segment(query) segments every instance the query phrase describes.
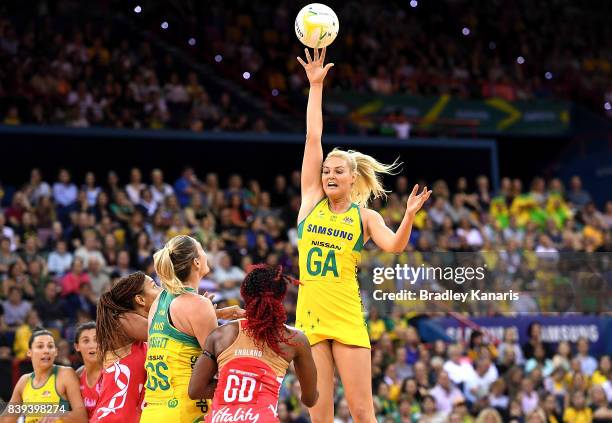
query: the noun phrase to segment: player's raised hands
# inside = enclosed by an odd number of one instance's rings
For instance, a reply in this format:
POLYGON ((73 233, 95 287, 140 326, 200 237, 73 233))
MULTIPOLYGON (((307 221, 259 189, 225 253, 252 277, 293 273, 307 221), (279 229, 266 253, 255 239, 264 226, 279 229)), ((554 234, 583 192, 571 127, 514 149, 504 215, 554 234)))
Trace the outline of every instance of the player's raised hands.
POLYGON ((297 59, 304 68, 308 79, 311 85, 314 84, 321 84, 330 68, 335 65, 332 63, 324 64, 326 48, 320 49, 314 49, 314 59, 312 59, 308 48, 305 48, 306 63, 301 57, 297 57, 297 59))
POLYGON ((413 189, 407 201, 407 206, 406 213, 414 215, 420 210, 423 205, 429 198, 432 192, 431 190, 427 190, 426 186, 424 187, 422 192, 419 195, 418 192, 419 187, 417 183, 413 189))

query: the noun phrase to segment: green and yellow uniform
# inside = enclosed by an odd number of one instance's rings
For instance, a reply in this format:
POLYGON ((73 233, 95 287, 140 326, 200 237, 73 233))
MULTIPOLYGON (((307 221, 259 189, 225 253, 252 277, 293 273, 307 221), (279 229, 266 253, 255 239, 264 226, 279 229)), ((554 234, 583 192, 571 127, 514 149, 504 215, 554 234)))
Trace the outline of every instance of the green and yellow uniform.
MULTIPOLYGON (((54 365, 50 375, 42 386, 38 387, 34 387, 35 372, 30 373, 30 377, 23 390, 22 397, 22 404, 58 404, 60 408, 57 413, 71 411, 70 403, 59 394, 57 390, 57 382, 59 367, 60 366, 54 365)), ((43 416, 27 416, 25 419, 25 423, 35 423, 42 420, 43 416)), ((56 422, 61 423, 61 418, 56 422)))
POLYGON ((510 214, 516 217, 516 220, 519 227, 524 228, 530 221, 535 223, 542 228, 546 221, 547 216, 545 211, 541 209, 533 196, 529 193, 524 193, 515 197, 512 202, 510 209, 510 214))
POLYGON ((572 407, 567 407, 563 415, 563 421, 569 423, 569 422, 574 423, 588 423, 592 422, 592 416, 593 412, 590 408, 586 407, 582 409, 578 410, 572 407))
POLYGON ((546 210, 548 217, 554 221, 558 229, 562 229, 566 221, 572 217, 572 211, 564 200, 561 194, 555 192, 549 194, 548 199, 546 205, 546 210))
POLYGON ((491 218, 497 222, 500 228, 504 229, 508 227, 509 221, 509 211, 506 199, 503 195, 500 195, 495 197, 491 200, 489 213, 490 213, 491 218))
MULTIPOLYGON (((189 423, 202 422, 210 407, 209 402, 204 400, 190 400, 188 393, 188 387, 193 367, 202 350, 197 339, 180 331, 173 326, 169 319, 169 311, 171 302, 177 297, 165 290, 160 294, 157 308, 151 323, 148 336, 148 348, 145 366, 147 377, 145 400, 146 405, 141 416, 141 422, 189 423)), ((186 288, 190 293, 195 291, 191 288, 186 288)))
POLYGON ((370 348, 370 342, 364 316, 357 278, 357 267, 360 261, 364 235, 359 206, 355 203, 344 213, 335 213, 330 210, 328 200, 324 197, 298 226, 298 241, 300 280, 302 284, 299 288, 296 316, 296 327, 304 332, 312 345, 324 340, 335 340, 344 344, 370 348))

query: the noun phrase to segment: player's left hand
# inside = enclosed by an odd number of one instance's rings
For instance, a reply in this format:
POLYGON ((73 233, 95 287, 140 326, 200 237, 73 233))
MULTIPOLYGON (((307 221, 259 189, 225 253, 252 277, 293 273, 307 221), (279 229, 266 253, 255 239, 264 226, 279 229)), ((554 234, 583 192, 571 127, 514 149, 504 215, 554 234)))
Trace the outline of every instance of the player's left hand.
POLYGON ((216 309, 216 316, 218 319, 229 320, 233 320, 241 318, 245 316, 245 310, 236 305, 235 306, 225 307, 220 309, 216 309))
POLYGON ((426 185, 423 190, 419 195, 418 192, 419 187, 417 183, 413 189, 408 199, 407 204, 406 213, 414 216, 421 208, 423 205, 429 198, 432 192, 431 190, 428 191, 426 185))

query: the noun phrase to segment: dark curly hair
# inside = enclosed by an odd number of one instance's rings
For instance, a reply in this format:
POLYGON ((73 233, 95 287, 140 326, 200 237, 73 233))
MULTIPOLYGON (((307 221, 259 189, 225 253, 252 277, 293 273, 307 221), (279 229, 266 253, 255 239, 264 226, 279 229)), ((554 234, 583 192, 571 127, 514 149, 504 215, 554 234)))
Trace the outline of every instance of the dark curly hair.
POLYGON ((286 311, 282 302, 286 294, 288 283, 299 284, 297 280, 288 275, 284 274, 282 266, 272 266, 264 264, 260 264, 251 267, 241 286, 241 294, 244 300, 247 323, 245 330, 248 336, 252 337, 258 347, 262 348, 266 345, 281 356, 280 343, 290 343, 285 334, 286 311))

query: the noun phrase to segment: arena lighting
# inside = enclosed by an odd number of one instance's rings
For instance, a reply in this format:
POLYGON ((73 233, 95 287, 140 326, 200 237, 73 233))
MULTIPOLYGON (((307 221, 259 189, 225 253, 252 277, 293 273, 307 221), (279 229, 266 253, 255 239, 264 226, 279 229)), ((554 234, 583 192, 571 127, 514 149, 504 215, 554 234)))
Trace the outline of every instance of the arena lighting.
POLYGON ((214 59, 217 63, 220 63, 223 59, 223 57, 219 54, 217 54, 214 59))
POLYGON ((516 60, 517 63, 522 65, 523 64, 525 63, 525 60, 523 56, 518 56, 516 60))
POLYGON ((551 72, 547 72, 545 73, 545 77, 547 80, 551 80, 553 77, 553 76, 551 72))
POLYGON ((466 27, 465 26, 462 30, 462 34, 465 36, 468 36, 470 33, 470 29, 466 27))
POLYGON ((243 75, 242 75, 245 80, 246 80, 250 79, 251 75, 249 72, 244 72, 243 75))
POLYGON ((605 110, 608 111, 612 110, 612 104, 609 102, 605 102, 604 107, 605 110))
POLYGON ((273 94, 271 95, 275 97, 279 95, 279 90, 277 89, 273 89, 271 93, 273 94))
POLYGON ((196 40, 195 38, 191 38, 188 40, 188 44, 191 46, 194 46, 196 44, 196 40))
POLYGON ((165 30, 168 29, 169 25, 167 21, 164 21, 163 23, 162 21, 161 28, 165 30))
POLYGON ((418 1, 416 0, 412 0, 410 1, 410 5, 412 8, 416 8, 418 5, 418 1))
POLYGON ((134 8, 134 12, 138 14, 141 13, 142 9, 140 5, 138 5, 134 8))

